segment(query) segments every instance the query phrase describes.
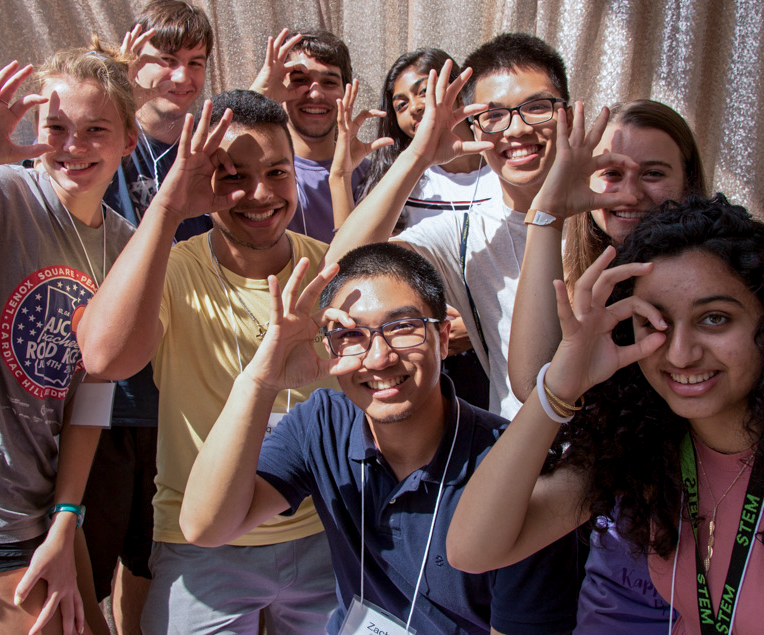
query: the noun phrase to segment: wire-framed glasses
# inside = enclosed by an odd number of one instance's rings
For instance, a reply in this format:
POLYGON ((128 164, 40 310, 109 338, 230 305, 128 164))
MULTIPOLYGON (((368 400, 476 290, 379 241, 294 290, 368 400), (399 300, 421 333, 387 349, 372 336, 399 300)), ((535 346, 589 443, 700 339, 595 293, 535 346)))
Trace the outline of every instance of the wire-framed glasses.
POLYGON ((539 98, 521 104, 513 108, 492 108, 473 117, 472 121, 476 123, 484 133, 496 133, 506 131, 510 126, 513 113, 517 112, 525 123, 529 125, 535 125, 547 122, 553 118, 555 110, 555 104, 561 103, 563 108, 567 106, 566 100, 558 98, 539 98))

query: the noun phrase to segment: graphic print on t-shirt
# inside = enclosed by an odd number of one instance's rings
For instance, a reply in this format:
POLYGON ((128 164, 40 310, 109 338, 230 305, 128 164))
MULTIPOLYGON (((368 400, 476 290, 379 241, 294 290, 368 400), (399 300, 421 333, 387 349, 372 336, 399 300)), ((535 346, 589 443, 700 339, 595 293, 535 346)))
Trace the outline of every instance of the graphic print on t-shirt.
POLYGON ((50 266, 38 270, 23 280, 10 295, 2 311, 0 322, 0 351, 3 361, 21 386, 31 395, 38 398, 50 397, 61 400, 65 397, 73 374, 82 367, 81 355, 72 326, 72 319, 76 323, 85 306, 95 292, 96 287, 90 276, 74 268, 62 266, 50 266))

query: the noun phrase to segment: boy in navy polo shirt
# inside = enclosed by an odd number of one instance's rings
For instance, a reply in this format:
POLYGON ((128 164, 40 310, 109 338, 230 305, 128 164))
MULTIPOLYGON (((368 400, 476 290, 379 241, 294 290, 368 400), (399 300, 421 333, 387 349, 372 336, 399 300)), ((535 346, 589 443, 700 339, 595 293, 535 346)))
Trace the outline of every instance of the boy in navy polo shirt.
POLYGON ((406 622, 419 633, 567 633, 574 627, 576 595, 575 538, 571 535, 517 565, 475 576, 454 570, 446 560, 445 539, 452 512, 471 473, 496 440, 506 421, 456 398, 449 380, 441 379, 440 366, 447 353, 449 331, 442 282, 427 260, 397 245, 381 243, 355 249, 317 276, 298 297, 297 291, 309 264, 301 260, 281 296, 276 278, 269 278, 272 306, 269 330, 255 357, 236 380, 228 400, 196 460, 187 485, 181 513, 181 527, 187 540, 206 547, 227 543, 275 515, 293 512, 305 497, 312 495, 331 547, 340 603, 327 628, 329 633, 406 632, 406 622), (289 412, 263 444, 272 404, 279 392, 331 375, 336 376, 344 393, 321 389, 289 412), (313 344, 321 328, 330 359, 317 357, 313 344), (320 312, 310 315, 322 290, 320 312))

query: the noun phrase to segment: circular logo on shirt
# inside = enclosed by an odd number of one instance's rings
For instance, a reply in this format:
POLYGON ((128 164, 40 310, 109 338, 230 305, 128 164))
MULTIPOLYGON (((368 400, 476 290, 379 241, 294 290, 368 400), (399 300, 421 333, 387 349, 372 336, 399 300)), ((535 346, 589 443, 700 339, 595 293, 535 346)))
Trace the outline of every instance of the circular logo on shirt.
POLYGON ((34 397, 64 399, 73 374, 82 368, 81 355, 72 325, 77 324, 84 307, 96 291, 96 287, 90 276, 71 267, 53 266, 40 269, 23 280, 9 296, 2 310, 0 321, 0 353, 5 364, 22 387, 34 397))

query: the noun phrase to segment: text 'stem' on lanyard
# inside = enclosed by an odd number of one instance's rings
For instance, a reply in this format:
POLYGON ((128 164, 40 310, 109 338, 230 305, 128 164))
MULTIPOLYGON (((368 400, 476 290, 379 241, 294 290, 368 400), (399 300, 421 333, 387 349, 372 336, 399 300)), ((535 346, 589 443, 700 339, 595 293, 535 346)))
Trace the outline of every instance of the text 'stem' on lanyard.
POLYGON ((755 459, 744 501, 724 588, 717 615, 715 617, 705 571, 698 545, 697 524, 699 509, 698 482, 695 449, 689 432, 683 440, 681 446, 681 471, 684 485, 687 490, 687 507, 695 538, 696 574, 698 605, 702 635, 708 635, 722 633, 731 633, 738 602, 740 589, 751 555, 755 538, 756 530, 760 523, 763 509, 762 500, 764 493, 764 462, 755 459))

